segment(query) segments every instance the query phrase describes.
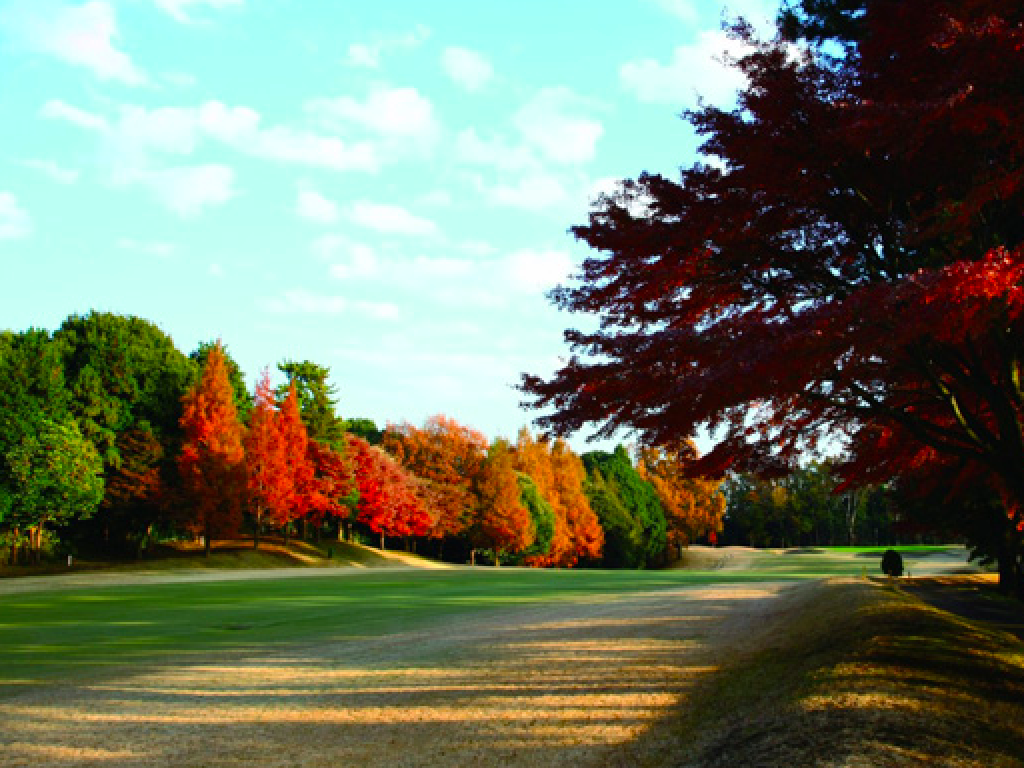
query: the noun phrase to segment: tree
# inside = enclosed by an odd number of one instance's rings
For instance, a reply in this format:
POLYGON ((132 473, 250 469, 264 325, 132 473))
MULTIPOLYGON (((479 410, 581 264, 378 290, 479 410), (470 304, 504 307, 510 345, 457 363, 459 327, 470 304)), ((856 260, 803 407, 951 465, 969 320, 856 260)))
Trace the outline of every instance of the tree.
POLYGON ((528 510, 531 518, 534 535, 533 543, 522 554, 529 557, 543 557, 549 553, 555 528, 555 516, 552 507, 541 495, 534 481, 527 475, 521 472, 517 472, 517 479, 520 490, 520 497, 522 505, 528 510))
POLYGON ((327 518, 334 518, 340 521, 349 516, 349 508, 345 502, 355 489, 352 466, 347 455, 329 445, 310 439, 307 450, 309 459, 314 471, 312 490, 308 514, 310 521, 319 529, 327 518))
POLYGON ((435 538, 456 537, 465 533, 471 521, 474 504, 471 488, 485 461, 488 444, 486 437, 478 431, 460 424, 449 417, 440 414, 429 418, 421 429, 406 423, 387 429, 382 438, 382 447, 398 459, 405 467, 427 482, 430 505, 434 520, 430 535, 435 538))
POLYGON ((129 554, 136 556, 148 543, 154 527, 162 517, 167 497, 167 485, 165 479, 165 448, 146 422, 141 423, 118 434, 115 446, 121 461, 118 466, 107 470, 106 489, 101 507, 104 542, 108 549, 117 541, 130 546, 129 554))
POLYGON ((682 445, 665 448, 641 445, 636 448, 636 468, 641 478, 652 485, 665 512, 668 545, 678 550, 681 557, 683 548, 701 536, 716 535, 722 531, 722 522, 725 509, 725 496, 718 490, 722 482, 711 478, 690 476, 689 466, 698 456, 696 445, 691 441, 685 441, 682 445))
POLYGON ((296 387, 300 412, 310 438, 338 449, 344 446, 345 423, 336 415, 335 408, 337 402, 335 388, 326 382, 330 374, 330 369, 308 361, 296 362, 287 360, 278 364, 279 370, 287 376, 289 384, 296 387))
POLYGON ((266 517, 279 519, 285 516, 294 492, 294 478, 289 470, 288 459, 276 404, 276 398, 270 382, 269 370, 264 369, 256 385, 254 403, 250 415, 249 426, 244 438, 247 494, 249 511, 253 520, 254 548, 258 549, 260 532, 266 517))
POLYGON ((284 527, 286 540, 290 524, 294 520, 304 518, 310 509, 314 491, 314 470, 308 454, 309 438, 299 410, 298 398, 295 384, 290 384, 277 415, 277 427, 280 437, 283 454, 283 481, 289 485, 289 491, 283 504, 272 510, 274 521, 284 527))
POLYGON ((195 532, 203 532, 206 554, 209 558, 213 535, 232 535, 238 531, 246 487, 244 450, 242 440, 242 428, 239 422, 223 350, 219 342, 210 349, 199 379, 184 396, 181 423, 184 439, 178 463, 183 483, 191 507, 185 523, 195 532))
MULTIPOLYGON (((221 349, 224 357, 227 373, 231 386, 235 407, 240 421, 244 424, 248 422, 253 403, 245 383, 244 375, 237 363, 230 354, 226 346, 221 344, 221 349)), ((218 341, 199 342, 196 349, 188 357, 197 364, 197 368, 201 370, 205 364, 211 349, 221 343, 218 341)))
POLYGON ((496 440, 489 449, 487 458, 476 479, 474 488, 478 501, 478 506, 472 527, 471 538, 477 547, 493 550, 495 565, 500 565, 500 559, 506 554, 516 554, 525 550, 534 542, 535 534, 531 513, 523 504, 521 491, 510 446, 506 441, 496 440))
POLYGON ((522 385, 536 407, 555 407, 540 423, 562 434, 595 422, 604 437, 621 428, 638 430, 651 444, 672 444, 708 424, 723 438, 694 470, 717 474, 729 467, 777 472, 824 439, 849 441, 854 457, 842 470, 849 483, 872 483, 924 464, 942 465, 950 483, 982 482, 1001 494, 1017 544, 1015 558, 1020 586, 1020 532, 1024 525, 1024 394, 1020 353, 1024 331, 1024 227, 1020 214, 1024 197, 1024 103, 1020 98, 1024 60, 1021 4, 998 0, 954 4, 932 0, 912 4, 889 0, 806 0, 783 14, 782 35, 762 43, 742 24, 733 31, 753 47, 737 64, 748 79, 734 110, 705 106, 686 115, 705 140, 701 151, 715 161, 685 169, 679 182, 646 173, 598 202, 587 225, 572 230, 597 251, 586 260, 575 284, 554 292, 559 307, 601 316, 597 332, 567 331, 575 355, 549 380, 527 375, 522 385))
POLYGON ((355 480, 359 492, 358 511, 358 521, 380 535, 381 550, 385 548, 385 536, 424 536, 430 529, 432 521, 426 509, 421 491, 421 483, 392 457, 379 448, 372 446, 363 439, 350 435, 347 439, 355 470, 355 480))
POLYGON ((652 485, 644 480, 634 467, 624 446, 619 445, 614 452, 595 451, 584 454, 583 462, 594 489, 604 491, 610 498, 599 500, 604 512, 612 514, 601 521, 609 526, 606 531, 608 538, 617 537, 618 541, 609 550, 609 554, 618 553, 622 561, 605 559, 606 564, 612 567, 640 568, 658 564, 661 560, 667 544, 665 512, 652 485))
POLYGON ((18 485, 18 492, 10 509, 11 523, 28 530, 30 546, 38 554, 42 544, 42 534, 46 525, 90 516, 97 509, 103 496, 102 463, 93 445, 83 437, 74 422, 57 423, 43 418, 34 433, 26 434, 19 445, 9 451, 7 458, 12 478, 18 485))

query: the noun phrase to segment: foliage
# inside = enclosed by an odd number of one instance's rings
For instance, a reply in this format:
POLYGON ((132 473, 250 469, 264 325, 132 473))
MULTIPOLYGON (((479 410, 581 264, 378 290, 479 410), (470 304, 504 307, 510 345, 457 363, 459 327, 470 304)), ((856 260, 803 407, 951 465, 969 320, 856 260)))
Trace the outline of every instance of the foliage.
MULTIPOLYGON (((285 361, 278 364, 278 369, 288 377, 289 384, 295 386, 298 398, 300 412, 310 438, 338 449, 343 447, 345 427, 343 421, 336 415, 335 408, 337 402, 335 388, 326 382, 330 374, 330 369, 308 361, 285 361)), ((284 395, 288 391, 285 386, 280 394, 284 395)))
POLYGON ((185 437, 178 463, 189 505, 183 522, 194 532, 204 534, 207 556, 210 551, 212 536, 235 535, 240 524, 246 486, 244 450, 242 440, 242 427, 239 422, 223 350, 218 342, 210 349, 199 379, 184 396, 181 425, 185 437))
MULTIPOLYGON (((226 346, 220 344, 224 356, 225 364, 233 395, 233 399, 238 417, 243 424, 248 424, 250 413, 253 406, 253 401, 246 386, 244 375, 237 363, 230 354, 226 346)), ((201 370, 205 365, 209 354, 212 348, 221 342, 218 341, 199 342, 197 347, 189 356, 197 365, 197 370, 201 370)))
POLYGON ((267 518, 280 521, 286 517, 294 490, 294 479, 289 469, 285 444, 276 403, 276 398, 270 382, 269 370, 264 369, 256 385, 253 407, 250 414, 249 425, 244 437, 247 501, 254 528, 254 547, 258 548, 261 528, 267 518))
POLYGON ((534 537, 533 542, 523 554, 530 556, 542 556, 549 553, 554 532, 555 524, 554 512, 550 504, 541 496, 536 484, 529 476, 521 472, 517 472, 516 476, 520 491, 520 498, 522 505, 529 511, 534 537))
POLYGON ((383 433, 372 419, 364 418, 354 418, 341 421, 344 431, 362 438, 372 445, 378 445, 382 442, 383 433))
POLYGON ((1002 495, 1012 527, 1024 527, 1024 401, 1020 353, 1024 331, 1024 228, 1020 214, 1024 197, 1024 103, 1019 97, 1024 69, 1024 6, 1000 0, 967 3, 809 0, 785 14, 785 35, 763 43, 742 25, 733 31, 753 47, 737 64, 747 81, 734 110, 704 106, 686 116, 702 137, 707 162, 684 170, 678 182, 650 174, 622 183, 617 193, 603 197, 576 235, 594 248, 575 282, 553 294, 560 308, 599 315, 599 330, 566 332, 575 354, 549 381, 527 375, 522 386, 537 407, 555 408, 539 422, 563 434, 595 422, 604 437, 621 428, 637 429, 650 444, 671 444, 710 424, 723 438, 696 468, 716 475, 730 467, 766 473, 791 465, 824 437, 847 437, 855 453, 843 473, 850 483, 871 484, 923 465, 938 465, 953 485, 984 484, 1002 495))
POLYGON ((506 554, 517 554, 527 549, 534 542, 535 534, 531 512, 522 504, 522 496, 511 448, 506 441, 498 440, 489 449, 487 458, 475 480, 474 489, 477 499, 477 508, 471 531, 471 539, 475 545, 493 551, 496 565, 500 563, 500 558, 506 554))
POLYGON ((720 491, 721 481, 710 478, 693 476, 688 467, 699 457, 694 441, 685 441, 682 445, 671 448, 662 448, 640 445, 636 450, 636 468, 639 475, 653 487, 665 512, 668 545, 680 550, 700 537, 709 536, 713 540, 722 530, 725 507, 725 497, 720 491))
POLYGON ((276 418, 283 454, 283 476, 290 487, 284 503, 273 511, 273 518, 276 523, 285 527, 286 534, 291 521, 305 517, 310 509, 314 487, 314 470, 308 454, 309 438, 299 410, 297 391, 294 384, 290 384, 276 418))
POLYGON ((387 428, 382 439, 382 447, 394 456, 407 468, 426 482, 430 509, 435 518, 429 535, 438 538, 459 536, 465 533, 470 525, 475 502, 471 489, 483 467, 488 446, 487 439, 482 433, 460 424, 449 417, 439 414, 428 419, 421 429, 407 423, 387 428))
POLYGON ((348 435, 348 447, 355 469, 355 481, 359 492, 358 511, 358 521, 380 535, 383 546, 385 536, 423 536, 431 529, 432 521, 425 506, 421 483, 396 460, 379 448, 372 446, 363 439, 348 435))

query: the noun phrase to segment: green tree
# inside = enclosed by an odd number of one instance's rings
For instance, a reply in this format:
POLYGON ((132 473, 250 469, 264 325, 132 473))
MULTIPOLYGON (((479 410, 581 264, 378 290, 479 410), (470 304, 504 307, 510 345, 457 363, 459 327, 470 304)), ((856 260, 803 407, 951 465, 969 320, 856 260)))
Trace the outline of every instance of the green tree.
POLYGON ((591 479, 591 490, 597 500, 592 502, 600 520, 602 513, 595 508, 601 505, 605 516, 602 525, 607 521, 610 528, 605 529, 606 542, 605 561, 607 565, 618 567, 643 567, 657 564, 663 556, 667 543, 667 524, 664 510, 652 485, 643 479, 633 465, 625 448, 619 445, 613 453, 594 451, 583 455, 584 464, 591 479), (608 539, 614 537, 617 541, 610 555, 608 539), (624 510, 632 524, 627 526, 621 515, 624 510))
POLYGON ((19 444, 6 454, 11 478, 17 483, 18 491, 10 508, 10 524, 28 531, 30 544, 38 558, 44 526, 87 517, 94 513, 103 497, 102 461, 91 442, 84 438, 74 422, 57 423, 45 418, 37 424, 37 430, 25 434, 19 444))
POLYGON ((521 504, 529 511, 532 521, 535 534, 533 544, 522 553, 522 557, 547 555, 550 550, 555 528, 555 515, 552 507, 541 495, 537 486, 531 477, 521 472, 517 472, 517 479, 520 491, 521 504))
MULTIPOLYGON (((331 369, 309 361, 296 362, 286 360, 278 365, 279 370, 287 376, 289 384, 294 384, 296 388, 301 416, 309 437, 338 449, 344 449, 345 424, 337 415, 335 410, 337 389, 327 382, 331 369)), ((279 395, 283 397, 287 390, 287 384, 279 389, 279 395)))

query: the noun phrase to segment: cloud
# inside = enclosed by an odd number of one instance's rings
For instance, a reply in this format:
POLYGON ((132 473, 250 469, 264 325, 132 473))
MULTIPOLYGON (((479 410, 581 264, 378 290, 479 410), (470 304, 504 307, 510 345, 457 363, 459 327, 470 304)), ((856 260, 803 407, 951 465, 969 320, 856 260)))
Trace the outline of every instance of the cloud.
POLYGON ((443 70, 452 81, 467 91, 474 92, 481 90, 491 79, 493 75, 493 69, 488 59, 478 52, 459 47, 446 47, 442 53, 441 58, 441 65, 443 70))
POLYGON ((141 241, 131 238, 122 238, 118 240, 118 246, 123 249, 142 254, 146 256, 165 258, 173 254, 176 249, 175 245, 167 242, 149 241, 141 241))
POLYGON ((471 127, 459 132, 456 137, 454 150, 455 158, 464 164, 491 167, 505 171, 520 171, 537 168, 541 165, 531 150, 524 146, 514 146, 501 137, 484 138, 478 135, 475 128, 471 127))
POLYGON ((148 75, 133 63, 129 55, 117 48, 118 30, 115 11, 111 4, 102 0, 92 0, 80 5, 68 5, 47 0, 30 2, 21 0, 0 13, 0 24, 19 46, 36 53, 50 56, 73 66, 84 68, 100 79, 135 86, 148 82, 148 75))
POLYGON ((234 186, 234 171, 226 166, 214 164, 170 167, 156 170, 136 170, 124 174, 116 180, 117 184, 127 186, 139 185, 149 190, 156 200, 173 212, 184 218, 194 217, 207 208, 223 205, 237 195, 234 186))
POLYGON ((311 221, 326 224, 335 222, 338 218, 338 205, 307 185, 301 183, 297 193, 296 212, 301 218, 311 221))
POLYGON ((218 101, 208 101, 196 107, 160 107, 152 109, 130 105, 121 107, 115 119, 109 120, 56 100, 45 103, 40 113, 45 117, 64 120, 83 128, 104 134, 108 154, 117 166, 145 166, 151 161, 150 154, 191 155, 205 140, 221 143, 243 154, 284 163, 340 171, 374 172, 380 167, 377 149, 369 142, 347 143, 338 138, 280 125, 263 126, 260 113, 246 106, 230 106, 218 101))
POLYGON ((33 159, 28 159, 20 162, 23 166, 40 172, 44 174, 54 181, 63 184, 74 184, 79 178, 81 173, 77 170, 65 168, 56 162, 51 160, 33 159))
POLYGON ((0 240, 15 239, 26 237, 32 232, 33 226, 30 215, 19 203, 17 199, 11 192, 0 192, 0 240))
POLYGON ((406 209, 396 205, 382 204, 361 201, 354 204, 348 211, 349 219, 358 225, 381 233, 412 236, 430 236, 438 233, 437 225, 431 220, 414 215, 406 209))
POLYGON ((541 211, 564 202, 569 198, 567 192, 561 181, 556 176, 546 173, 538 172, 527 175, 512 183, 500 183, 488 186, 479 178, 474 182, 479 190, 493 203, 516 208, 541 211))
POLYGON ((698 95, 709 103, 725 106, 733 100, 737 91, 745 85, 745 78, 739 70, 726 64, 726 60, 742 56, 747 49, 740 41, 730 39, 723 30, 702 31, 693 44, 676 47, 669 62, 663 63, 650 58, 628 62, 620 68, 620 82, 642 102, 666 104, 677 106, 696 106, 698 95))
POLYGON ((545 250, 522 249, 509 254, 503 261, 502 270, 509 286, 514 289, 529 293, 545 292, 568 278, 573 268, 572 260, 567 252, 553 249, 545 250))
POLYGON ((363 279, 377 276, 381 272, 380 263, 377 253, 372 247, 340 235, 327 235, 314 241, 313 251, 320 259, 332 262, 328 268, 328 272, 331 277, 344 280, 353 279, 363 279))
POLYGON ((551 87, 542 89, 515 114, 514 121, 526 142, 536 148, 550 161, 557 164, 574 165, 590 161, 594 156, 597 142, 603 134, 603 127, 600 121, 582 114, 591 107, 586 101, 565 87, 551 87))
POLYGON ((394 51, 419 47, 430 35, 430 30, 422 25, 417 25, 413 30, 405 34, 389 36, 379 36, 370 42, 359 42, 353 43, 348 46, 346 59, 348 64, 355 67, 369 69, 380 69, 383 55, 394 51))
POLYGON ((230 6, 240 6, 244 5, 245 0, 154 0, 155 5, 180 22, 185 23, 192 21, 187 13, 188 9, 194 6, 207 6, 216 9, 226 8, 230 6))
POLYGON ((692 23, 697 21, 698 17, 698 12, 693 0, 649 0, 653 4, 682 21, 692 23))
POLYGON ((392 320, 398 318, 401 313, 398 306, 389 302, 376 302, 361 300, 351 301, 342 296, 313 293, 304 289, 286 290, 281 297, 266 300, 264 304, 268 310, 281 314, 337 315, 346 312, 353 312, 379 319, 392 320))
POLYGON ((357 125, 381 137, 408 139, 421 144, 431 144, 438 138, 440 128, 432 103, 414 88, 375 86, 363 101, 346 96, 330 99, 319 99, 308 102, 305 110, 321 121, 332 126, 357 125))
POLYGON ((48 100, 40 110, 40 114, 43 118, 62 120, 73 124, 84 129, 94 131, 105 131, 108 127, 107 121, 102 117, 65 103, 59 100, 48 100))

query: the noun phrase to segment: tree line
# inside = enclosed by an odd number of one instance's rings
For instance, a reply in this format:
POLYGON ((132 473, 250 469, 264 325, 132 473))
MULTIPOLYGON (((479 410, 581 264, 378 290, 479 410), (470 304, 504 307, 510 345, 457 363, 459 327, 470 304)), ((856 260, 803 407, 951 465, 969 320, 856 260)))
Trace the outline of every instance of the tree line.
POLYGON ((524 428, 514 439, 493 439, 444 415, 433 416, 420 426, 400 422, 381 429, 369 418, 342 419, 328 368, 309 361, 284 361, 277 366, 287 383, 274 388, 269 368, 262 371, 250 393, 239 367, 220 342, 203 343, 186 356, 158 326, 138 317, 94 312, 69 316, 55 332, 36 329, 0 333, 0 560, 13 564, 76 552, 109 557, 138 557, 163 540, 185 537, 203 540, 208 555, 215 540, 249 535, 257 549, 262 535, 353 538, 420 551, 440 558, 551 567, 592 566, 638 568, 661 564, 686 543, 713 538, 721 531, 725 500, 718 482, 688 478, 687 467, 697 456, 692 442, 673 448, 640 447, 577 455, 563 439, 543 440, 524 428))

